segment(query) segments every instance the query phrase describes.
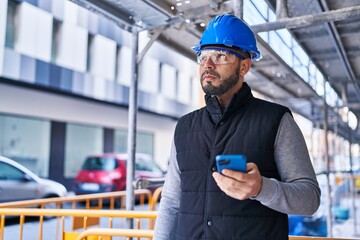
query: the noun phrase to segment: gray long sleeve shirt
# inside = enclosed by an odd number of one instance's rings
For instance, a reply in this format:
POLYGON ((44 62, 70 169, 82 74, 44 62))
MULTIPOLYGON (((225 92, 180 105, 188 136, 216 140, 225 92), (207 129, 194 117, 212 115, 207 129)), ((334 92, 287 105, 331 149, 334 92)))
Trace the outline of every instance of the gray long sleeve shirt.
MULTIPOLYGON (((315 213, 319 206, 320 200, 320 190, 309 155, 304 138, 298 126, 290 114, 286 113, 283 117, 280 124, 277 135, 274 148, 275 159, 281 181, 275 179, 262 177, 263 183, 262 188, 258 196, 252 199, 260 202, 264 205, 277 211, 288 214, 305 215, 311 215, 315 213)), ((180 203, 180 196, 181 192, 180 185, 180 173, 176 157, 176 146, 172 144, 168 171, 161 198, 159 213, 156 221, 154 237, 155 240, 169 240, 176 223, 175 222, 180 203)))

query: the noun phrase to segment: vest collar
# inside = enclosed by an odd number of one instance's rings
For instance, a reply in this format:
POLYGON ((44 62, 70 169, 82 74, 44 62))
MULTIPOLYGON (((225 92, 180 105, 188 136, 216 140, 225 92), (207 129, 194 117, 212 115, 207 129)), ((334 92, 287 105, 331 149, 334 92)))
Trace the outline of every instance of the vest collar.
POLYGON ((220 106, 220 105, 216 96, 205 95, 206 108, 208 112, 209 112, 214 123, 218 123, 222 118, 224 116, 234 111, 235 110, 237 110, 246 104, 253 96, 250 88, 246 82, 243 82, 243 85, 240 90, 236 93, 235 93, 228 106, 223 112, 220 106))

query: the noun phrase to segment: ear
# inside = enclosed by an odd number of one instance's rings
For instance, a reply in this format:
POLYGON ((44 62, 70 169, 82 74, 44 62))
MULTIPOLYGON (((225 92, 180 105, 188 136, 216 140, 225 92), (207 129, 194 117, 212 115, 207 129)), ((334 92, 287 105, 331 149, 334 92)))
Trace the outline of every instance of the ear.
POLYGON ((249 58, 245 59, 240 62, 240 74, 243 78, 245 76, 250 69, 252 62, 253 61, 249 58))

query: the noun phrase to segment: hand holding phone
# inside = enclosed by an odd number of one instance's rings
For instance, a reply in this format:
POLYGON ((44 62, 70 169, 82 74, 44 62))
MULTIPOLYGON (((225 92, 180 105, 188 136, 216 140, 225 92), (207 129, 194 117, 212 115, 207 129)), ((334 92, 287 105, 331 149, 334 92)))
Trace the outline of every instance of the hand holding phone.
POLYGON ((217 155, 216 158, 215 157, 218 172, 221 173, 223 169, 228 169, 236 171, 238 171, 246 173, 246 163, 247 161, 245 156, 243 155, 233 155, 224 154, 220 155, 217 155))

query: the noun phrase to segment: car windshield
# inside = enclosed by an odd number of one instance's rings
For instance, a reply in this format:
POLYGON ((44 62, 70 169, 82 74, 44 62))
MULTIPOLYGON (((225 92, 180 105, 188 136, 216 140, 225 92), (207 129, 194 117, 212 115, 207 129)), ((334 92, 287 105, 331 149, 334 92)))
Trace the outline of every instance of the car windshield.
POLYGON ((141 171, 161 172, 162 172, 161 168, 154 162, 150 160, 146 160, 139 158, 137 158, 136 161, 136 167, 135 165, 136 170, 141 171))
POLYGON ((95 170, 110 171, 114 170, 117 166, 116 161, 116 159, 112 157, 88 157, 85 162, 82 169, 85 170, 95 170))

